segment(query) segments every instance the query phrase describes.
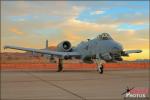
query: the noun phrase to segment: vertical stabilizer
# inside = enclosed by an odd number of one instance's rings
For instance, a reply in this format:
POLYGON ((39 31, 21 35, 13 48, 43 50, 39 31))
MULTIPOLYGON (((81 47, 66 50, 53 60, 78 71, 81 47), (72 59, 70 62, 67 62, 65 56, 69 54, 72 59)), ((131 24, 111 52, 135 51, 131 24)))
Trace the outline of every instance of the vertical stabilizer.
POLYGON ((46 40, 46 45, 45 49, 48 49, 48 40, 46 40))

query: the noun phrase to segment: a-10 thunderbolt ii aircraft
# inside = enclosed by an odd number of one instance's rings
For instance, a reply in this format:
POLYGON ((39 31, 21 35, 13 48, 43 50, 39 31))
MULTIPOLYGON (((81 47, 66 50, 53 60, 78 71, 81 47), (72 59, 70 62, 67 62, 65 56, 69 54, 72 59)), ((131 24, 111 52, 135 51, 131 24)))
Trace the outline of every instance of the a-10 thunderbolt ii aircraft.
POLYGON ((28 48, 13 46, 4 46, 4 49, 8 48, 13 49, 21 50, 30 52, 35 53, 39 53, 43 55, 47 55, 51 57, 48 59, 54 59, 54 57, 58 57, 58 72, 62 71, 63 69, 63 60, 71 59, 73 58, 80 59, 85 63, 92 63, 96 62, 97 66, 97 70, 101 75, 103 72, 104 68, 103 64, 105 63, 103 62, 115 62, 124 60, 120 57, 123 56, 129 56, 130 53, 139 53, 143 51, 141 50, 132 50, 124 51, 122 45, 113 39, 112 38, 108 33, 102 33, 95 38, 90 40, 89 38, 88 40, 82 42, 75 47, 74 48, 72 47, 70 42, 68 41, 63 41, 57 45, 57 47, 56 51, 52 51, 47 49, 38 49, 28 48))

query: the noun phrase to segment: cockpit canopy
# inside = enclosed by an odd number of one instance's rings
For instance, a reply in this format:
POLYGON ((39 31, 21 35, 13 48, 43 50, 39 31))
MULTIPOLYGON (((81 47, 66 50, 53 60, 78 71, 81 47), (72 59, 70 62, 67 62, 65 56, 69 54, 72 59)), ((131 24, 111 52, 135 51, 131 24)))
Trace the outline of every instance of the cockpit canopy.
POLYGON ((96 39, 103 40, 112 40, 112 37, 107 33, 102 33, 96 37, 98 38, 96 39))

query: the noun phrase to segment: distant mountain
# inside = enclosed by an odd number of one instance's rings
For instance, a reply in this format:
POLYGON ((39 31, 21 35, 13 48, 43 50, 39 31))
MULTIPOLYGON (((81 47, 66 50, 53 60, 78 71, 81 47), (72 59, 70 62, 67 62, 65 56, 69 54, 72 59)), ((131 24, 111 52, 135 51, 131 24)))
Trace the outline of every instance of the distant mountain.
POLYGON ((137 59, 134 61, 139 62, 150 62, 150 59, 137 59))

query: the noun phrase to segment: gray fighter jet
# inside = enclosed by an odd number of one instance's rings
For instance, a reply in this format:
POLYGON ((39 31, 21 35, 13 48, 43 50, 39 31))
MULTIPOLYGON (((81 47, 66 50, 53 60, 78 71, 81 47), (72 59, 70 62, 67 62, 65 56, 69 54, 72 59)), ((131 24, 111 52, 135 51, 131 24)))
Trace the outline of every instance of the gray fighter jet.
MULTIPOLYGON (((88 63, 94 63, 94 61, 97 65, 97 70, 101 75, 103 72, 104 68, 103 64, 106 62, 115 62, 124 60, 120 57, 123 56, 129 56, 129 54, 134 53, 139 53, 143 51, 141 50, 132 50, 124 51, 122 45, 116 41, 112 39, 112 37, 107 33, 102 33, 95 38, 90 40, 89 38, 87 41, 83 41, 75 47, 72 47, 70 42, 68 41, 63 41, 57 45, 57 49, 56 51, 52 51, 47 49, 38 49, 28 48, 13 46, 4 46, 4 49, 8 48, 13 49, 21 50, 30 52, 35 53, 39 53, 45 55, 49 55, 51 60, 52 59, 55 57, 58 57, 58 72, 62 71, 63 69, 63 60, 71 59, 73 58, 77 59, 81 59, 83 62, 88 63)), ((47 45, 46 46, 47 48, 47 45)))

